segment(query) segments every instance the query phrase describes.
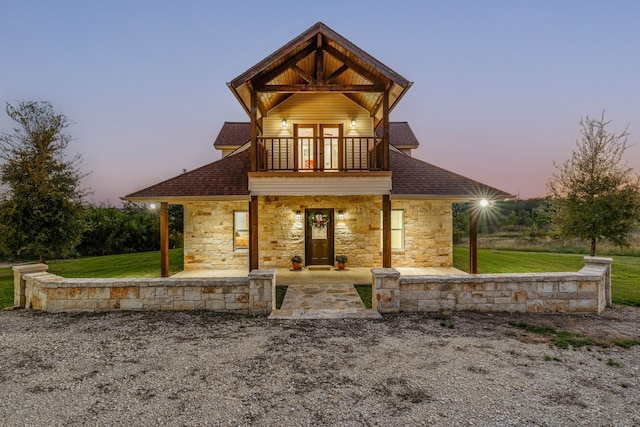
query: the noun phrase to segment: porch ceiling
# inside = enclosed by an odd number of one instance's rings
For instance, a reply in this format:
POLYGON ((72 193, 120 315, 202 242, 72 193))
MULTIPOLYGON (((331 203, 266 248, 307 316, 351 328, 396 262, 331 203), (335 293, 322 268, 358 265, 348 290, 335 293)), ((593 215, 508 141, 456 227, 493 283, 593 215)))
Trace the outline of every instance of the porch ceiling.
POLYGON ((389 90, 390 110, 394 107, 408 89, 413 84, 332 30, 322 23, 317 23, 306 31, 235 79, 227 84, 249 115, 251 104, 251 93, 256 92, 258 120, 267 115, 269 111, 295 93, 308 92, 339 92, 367 110, 375 120, 375 126, 382 120, 384 91, 389 90))

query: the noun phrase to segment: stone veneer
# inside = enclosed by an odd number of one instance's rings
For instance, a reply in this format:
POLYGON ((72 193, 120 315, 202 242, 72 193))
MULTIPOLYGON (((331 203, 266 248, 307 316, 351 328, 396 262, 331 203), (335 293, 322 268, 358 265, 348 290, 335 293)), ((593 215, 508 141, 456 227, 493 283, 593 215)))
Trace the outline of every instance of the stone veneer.
POLYGON ((572 273, 483 274, 476 275, 416 276, 403 276, 395 269, 372 269, 373 283, 373 306, 381 312, 463 310, 525 312, 594 312, 601 313, 606 306, 611 306, 611 258, 584 257, 585 267, 578 272, 572 273))
MULTIPOLYGON (((298 210, 304 215, 305 209, 334 209, 334 236, 335 254, 347 254, 351 267, 373 267, 382 265, 380 217, 382 196, 265 196, 258 199, 259 213, 259 268, 286 268, 290 266, 290 257, 295 254, 305 255, 305 218, 295 220, 295 214, 298 210), (337 220, 337 211, 344 211, 344 220, 337 220)), ((248 250, 233 251, 233 211, 248 210, 248 202, 236 201, 215 202, 197 202, 185 203, 184 250, 184 270, 203 269, 248 269, 248 250)), ((399 266, 417 266, 448 267, 452 265, 452 201, 441 200, 392 199, 392 209, 404 210, 405 230, 405 249, 392 251, 392 264, 399 266)))
POLYGON ((262 271, 258 270, 252 272, 246 277, 216 278, 89 279, 70 279, 47 273, 46 265, 38 264, 34 266, 14 266, 14 292, 25 296, 14 306, 49 312, 78 311, 146 310, 210 310, 224 312, 235 312, 253 314, 269 314, 274 307, 275 277, 275 270, 262 271))

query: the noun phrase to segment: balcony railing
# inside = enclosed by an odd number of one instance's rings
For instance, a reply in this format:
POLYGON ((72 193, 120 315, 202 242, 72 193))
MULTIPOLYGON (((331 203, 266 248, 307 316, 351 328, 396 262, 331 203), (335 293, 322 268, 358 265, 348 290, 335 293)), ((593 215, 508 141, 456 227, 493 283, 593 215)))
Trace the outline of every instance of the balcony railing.
POLYGON ((282 138, 258 137, 258 171, 369 171, 382 170, 382 138, 374 137, 294 137, 282 138))

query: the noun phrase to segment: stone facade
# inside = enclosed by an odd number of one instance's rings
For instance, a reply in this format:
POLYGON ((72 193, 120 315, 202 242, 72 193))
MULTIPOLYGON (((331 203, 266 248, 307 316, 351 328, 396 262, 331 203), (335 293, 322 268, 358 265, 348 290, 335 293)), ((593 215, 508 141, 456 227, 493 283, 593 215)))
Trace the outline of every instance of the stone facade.
POLYGON ((32 272, 15 267, 14 288, 20 288, 24 282, 25 295, 24 304, 15 306, 50 312, 130 310, 206 310, 255 314, 268 314, 275 306, 275 271, 253 271, 246 277, 220 278, 174 278, 140 279, 67 279, 44 271, 32 272))
POLYGON ((408 312, 425 311, 464 310, 522 312, 602 312, 604 308, 611 305, 611 259, 605 258, 585 257, 585 268, 575 273, 481 274, 477 275, 417 276, 401 276, 396 269, 372 269, 373 283, 374 307, 383 312, 404 311, 408 312))
POLYGON ((236 201, 224 201, 220 202, 192 202, 184 204, 184 270, 203 269, 248 269, 248 250, 234 250, 234 211, 248 211, 248 202, 236 201))
MULTIPOLYGON (((380 212, 382 196, 266 196, 258 198, 259 212, 259 268, 286 268, 290 266, 290 257, 295 254, 305 255, 305 209, 334 209, 334 254, 346 254, 349 258, 349 265, 355 267, 374 267, 382 265, 380 212), (344 211, 344 220, 336 219, 339 211, 344 211), (303 214, 303 218, 296 220, 295 215, 298 210, 303 214)), ((248 269, 248 250, 234 250, 233 237, 233 211, 249 210, 247 201, 185 203, 184 223, 184 270, 209 268, 216 269, 248 269)), ((392 199, 392 209, 404 210, 404 249, 392 251, 392 265, 403 266, 448 267, 452 265, 452 201, 442 200, 392 199)))

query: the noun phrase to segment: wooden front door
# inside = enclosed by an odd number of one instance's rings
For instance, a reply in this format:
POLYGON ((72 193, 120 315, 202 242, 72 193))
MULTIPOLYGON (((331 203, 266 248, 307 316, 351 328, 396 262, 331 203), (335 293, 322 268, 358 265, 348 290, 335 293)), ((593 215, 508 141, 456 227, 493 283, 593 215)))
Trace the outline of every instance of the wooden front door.
POLYGON ((333 209, 305 209, 305 265, 333 265, 334 245, 334 226, 333 209))

